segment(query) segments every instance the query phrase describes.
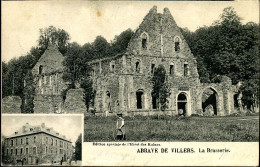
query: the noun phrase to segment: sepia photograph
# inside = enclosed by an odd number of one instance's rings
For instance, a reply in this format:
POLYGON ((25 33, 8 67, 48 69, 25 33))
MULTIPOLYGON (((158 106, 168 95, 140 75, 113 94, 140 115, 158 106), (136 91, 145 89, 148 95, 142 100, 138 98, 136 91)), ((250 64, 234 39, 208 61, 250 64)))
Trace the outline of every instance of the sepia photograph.
POLYGON ((51 166, 81 166, 82 150, 82 133, 83 129, 82 126, 83 120, 81 115, 67 115, 62 116, 46 115, 36 115, 24 116, 19 115, 3 114, 2 117, 2 123, 1 136, 2 153, 1 151, 2 159, 2 166, 34 166, 38 165, 51 166))
MULTIPOLYGON (((259 90, 260 68, 259 44, 260 46, 259 1, 255 0, 241 1, 77 1, 2 1, 2 49, 1 53, 2 85, 1 111, 2 119, 2 163, 8 165, 103 165, 114 155, 112 149, 94 147, 96 142, 101 142, 97 146, 112 142, 123 143, 133 142, 132 146, 139 146, 139 142, 151 142, 152 146, 161 146, 160 143, 166 142, 170 145, 177 142, 188 143, 223 143, 231 145, 240 142, 245 146, 259 142, 259 112, 260 94, 259 90), (82 138, 86 145, 82 159, 75 159, 77 150, 76 142, 82 138), (61 142, 69 146, 68 150, 48 146, 52 137, 54 141, 61 142), (28 148, 26 143, 29 139, 28 148)), ((126 152, 130 165, 146 165, 141 163, 132 163, 137 155, 129 148, 126 152)), ((115 163, 109 163, 109 165, 129 165, 119 160, 115 163)), ((160 159, 165 162, 165 158, 160 159)))

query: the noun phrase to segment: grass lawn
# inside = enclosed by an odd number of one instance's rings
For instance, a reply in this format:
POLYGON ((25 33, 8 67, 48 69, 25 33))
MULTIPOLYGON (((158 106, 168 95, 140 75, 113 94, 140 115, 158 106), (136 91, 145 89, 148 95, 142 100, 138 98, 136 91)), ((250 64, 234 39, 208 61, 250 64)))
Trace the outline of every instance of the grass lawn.
MULTIPOLYGON (((211 141, 219 141, 223 142, 227 141, 242 142, 255 142, 259 141, 259 116, 222 117, 189 117, 167 116, 136 116, 134 117, 125 117, 126 137, 126 141, 204 141, 202 142, 211 141)), ((94 116, 85 116, 84 133, 84 141, 115 141, 113 136, 113 132, 116 127, 116 123, 117 117, 113 116, 108 117, 94 116)))

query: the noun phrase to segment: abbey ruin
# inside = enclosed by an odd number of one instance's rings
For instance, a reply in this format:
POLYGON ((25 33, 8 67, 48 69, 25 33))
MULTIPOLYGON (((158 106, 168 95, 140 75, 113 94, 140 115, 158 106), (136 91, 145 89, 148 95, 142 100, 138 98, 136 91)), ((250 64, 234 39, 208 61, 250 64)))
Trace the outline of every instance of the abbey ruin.
MULTIPOLYGON (((162 13, 157 13, 157 8, 155 5, 144 18, 142 22, 136 30, 133 37, 130 41, 126 52, 112 57, 94 60, 88 63, 92 66, 92 74, 93 88, 96 93, 93 106, 97 113, 115 113, 122 112, 126 115, 136 114, 149 115, 161 113, 158 109, 158 105, 152 95, 152 85, 151 78, 153 75, 155 68, 162 64, 165 69, 167 76, 167 81, 170 86, 170 93, 168 108, 164 112, 171 115, 176 115, 181 114, 188 116, 194 114, 203 115, 207 112, 211 115, 228 115, 234 112, 234 96, 237 91, 237 87, 231 83, 231 79, 227 77, 222 77, 221 83, 201 83, 197 69, 197 62, 169 10, 165 8, 162 13)), ((69 90, 65 100, 61 95, 67 84, 62 80, 63 64, 64 57, 58 50, 57 46, 49 46, 32 71, 35 78, 36 88, 36 95, 34 101, 34 112, 37 113, 85 113, 87 110, 83 100, 83 91, 79 89, 69 90)))

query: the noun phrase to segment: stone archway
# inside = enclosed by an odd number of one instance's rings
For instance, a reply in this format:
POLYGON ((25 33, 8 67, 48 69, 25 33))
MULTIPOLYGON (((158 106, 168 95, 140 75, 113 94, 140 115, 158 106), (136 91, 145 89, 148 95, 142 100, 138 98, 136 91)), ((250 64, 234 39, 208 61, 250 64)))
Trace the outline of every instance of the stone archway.
POLYGON ((142 90, 137 90, 136 93, 136 105, 137 109, 143 109, 145 107, 144 102, 144 91, 142 90))
POLYGON ((218 99, 218 95, 217 91, 213 88, 212 87, 208 87, 204 89, 201 96, 202 109, 203 113, 204 116, 208 116, 219 115, 218 99))
POLYGON ((178 115, 182 115, 186 116, 188 112, 188 98, 186 93, 182 92, 178 94, 177 99, 177 107, 178 115))

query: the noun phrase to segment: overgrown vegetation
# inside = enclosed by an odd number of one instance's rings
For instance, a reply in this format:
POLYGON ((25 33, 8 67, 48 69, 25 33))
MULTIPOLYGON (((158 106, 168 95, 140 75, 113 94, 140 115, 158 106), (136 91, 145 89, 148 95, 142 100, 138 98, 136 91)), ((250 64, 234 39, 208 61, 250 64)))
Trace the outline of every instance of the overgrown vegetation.
POLYGON ((198 70, 201 82, 214 82, 214 79, 219 75, 226 75, 232 79, 233 84, 237 84, 240 80, 242 83, 240 90, 243 94, 243 105, 249 109, 254 110, 256 106, 259 106, 259 100, 260 96, 259 89, 259 81, 260 57, 259 53, 260 41, 260 25, 252 22, 250 22, 244 25, 241 22, 242 18, 240 18, 232 7, 226 7, 220 16, 219 20, 215 21, 210 27, 205 26, 198 29, 194 32, 190 32, 187 28, 182 29, 182 32, 192 52, 196 58, 198 63, 198 70))
POLYGON ((159 102, 159 110, 164 111, 167 109, 168 105, 168 98, 170 95, 170 89, 166 81, 166 71, 162 65, 160 65, 156 68, 155 68, 153 76, 151 80, 153 84, 153 89, 152 96, 158 100, 159 102))
MULTIPOLYGON (((258 116, 236 117, 228 116, 230 117, 189 117, 167 116, 164 115, 160 116, 155 115, 153 116, 145 116, 125 117, 126 139, 128 141, 204 141, 204 142, 208 141, 212 142, 217 141, 225 142, 226 141, 245 142, 252 141, 256 142, 259 141, 259 121, 258 116)), ((84 134, 84 141, 114 141, 113 135, 113 131, 116 127, 116 117, 85 117, 84 134)))
POLYGON ((82 135, 81 133, 78 137, 76 142, 75 143, 75 160, 82 160, 82 135))

